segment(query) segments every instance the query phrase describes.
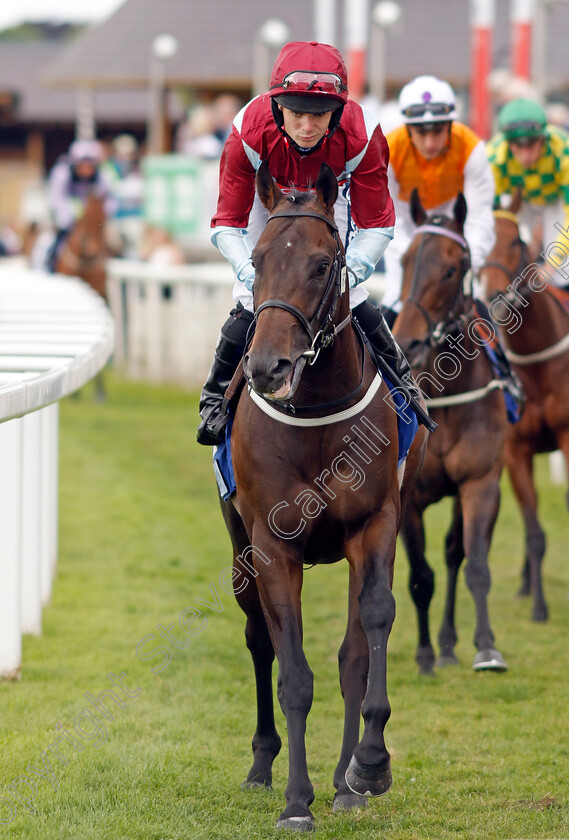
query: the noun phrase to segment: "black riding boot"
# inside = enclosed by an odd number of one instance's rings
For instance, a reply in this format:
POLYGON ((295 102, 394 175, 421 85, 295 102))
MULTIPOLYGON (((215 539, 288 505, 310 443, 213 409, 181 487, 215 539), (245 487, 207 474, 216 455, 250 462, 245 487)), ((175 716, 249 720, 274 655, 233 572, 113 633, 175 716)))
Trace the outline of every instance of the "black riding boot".
POLYGON ((365 333, 373 348, 398 380, 393 383, 398 386, 401 379, 410 399, 410 406, 415 413, 419 422, 426 426, 429 431, 434 431, 437 426, 419 404, 420 392, 413 379, 410 366, 407 360, 392 334, 381 311, 368 300, 353 309, 352 313, 365 333))
POLYGON ((216 348, 213 363, 200 397, 199 412, 202 419, 197 431, 197 442, 204 445, 217 445, 223 442, 228 415, 222 412, 224 396, 244 352, 248 330, 254 317, 252 313, 240 304, 230 312, 230 316, 222 327, 216 348))

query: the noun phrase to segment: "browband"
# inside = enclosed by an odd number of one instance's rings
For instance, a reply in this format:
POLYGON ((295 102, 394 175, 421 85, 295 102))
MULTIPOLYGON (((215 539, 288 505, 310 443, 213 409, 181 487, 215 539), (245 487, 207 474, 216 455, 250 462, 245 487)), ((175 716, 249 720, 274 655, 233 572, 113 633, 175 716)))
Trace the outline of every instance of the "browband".
POLYGON ((438 235, 444 236, 453 240, 459 244, 464 250, 468 250, 468 245, 465 239, 460 234, 437 225, 426 224, 418 227, 414 230, 414 235, 425 233, 432 233, 438 235))
POLYGON ((321 214, 311 211, 289 211, 283 211, 269 216, 267 222, 277 218, 286 217, 299 217, 303 216, 308 217, 313 217, 325 222, 330 227, 335 231, 338 232, 338 227, 332 220, 321 214))

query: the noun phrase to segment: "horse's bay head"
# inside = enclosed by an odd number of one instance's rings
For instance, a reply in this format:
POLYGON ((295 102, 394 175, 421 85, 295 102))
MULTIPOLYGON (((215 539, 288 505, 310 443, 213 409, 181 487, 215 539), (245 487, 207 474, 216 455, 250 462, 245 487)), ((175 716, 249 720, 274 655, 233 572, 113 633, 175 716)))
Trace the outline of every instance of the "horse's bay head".
POLYGON ((256 175, 256 189, 261 201, 269 213, 269 220, 253 252, 255 270, 254 299, 257 321, 254 339, 244 359, 245 374, 255 391, 274 400, 289 400, 294 395, 303 369, 309 356, 304 355, 311 347, 313 335, 317 332, 328 311, 320 306, 330 298, 329 281, 336 263, 339 245, 335 235, 334 206, 338 192, 337 179, 330 167, 323 163, 313 191, 280 190, 264 162, 256 175))
POLYGON ((410 197, 410 212, 416 227, 416 233, 402 259, 403 272, 402 293, 403 308, 394 330, 403 349, 413 366, 421 366, 428 348, 427 336, 435 330, 436 325, 444 322, 458 311, 464 296, 463 282, 470 265, 468 250, 463 234, 467 208, 464 196, 460 192, 452 208, 452 217, 440 214, 428 215, 421 202, 418 192, 415 188, 410 197))

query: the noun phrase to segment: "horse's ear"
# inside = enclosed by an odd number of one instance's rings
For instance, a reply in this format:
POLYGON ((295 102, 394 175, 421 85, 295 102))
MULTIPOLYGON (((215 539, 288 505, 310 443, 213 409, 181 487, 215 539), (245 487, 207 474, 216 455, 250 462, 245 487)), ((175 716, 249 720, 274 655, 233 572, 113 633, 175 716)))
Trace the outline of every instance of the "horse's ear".
POLYGON ((467 206, 465 198, 461 191, 459 192, 453 208, 453 214, 455 219, 459 226, 460 230, 464 229, 463 228, 467 213, 467 206))
POLYGON ((331 212, 337 199, 338 193, 338 184, 336 176, 330 166, 326 163, 322 163, 320 169, 316 182, 316 190, 318 198, 327 212, 331 212))
POLYGON ((256 187, 257 193, 264 207, 270 212, 282 197, 282 193, 278 187, 271 174, 267 162, 263 161, 258 170, 256 176, 256 187))
POLYGON ((411 216, 416 225, 421 225, 425 223, 427 216, 426 212, 422 205, 417 188, 413 188, 410 199, 410 208, 411 216))

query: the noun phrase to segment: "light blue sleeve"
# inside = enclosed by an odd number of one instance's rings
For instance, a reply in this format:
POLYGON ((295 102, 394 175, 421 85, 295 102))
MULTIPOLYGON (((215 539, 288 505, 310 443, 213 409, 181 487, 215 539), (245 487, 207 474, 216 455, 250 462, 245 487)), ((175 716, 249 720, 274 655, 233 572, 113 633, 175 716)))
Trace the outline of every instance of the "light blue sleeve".
POLYGON ((224 226, 219 226, 213 229, 211 236, 212 243, 216 246, 231 265, 238 280, 244 284, 248 290, 252 291, 255 275, 255 270, 252 263, 252 245, 247 229, 224 226))
POLYGON ((369 278, 375 269, 377 263, 394 235, 394 228, 392 226, 384 228, 359 229, 346 250, 346 263, 348 271, 350 288, 360 284, 369 278))

